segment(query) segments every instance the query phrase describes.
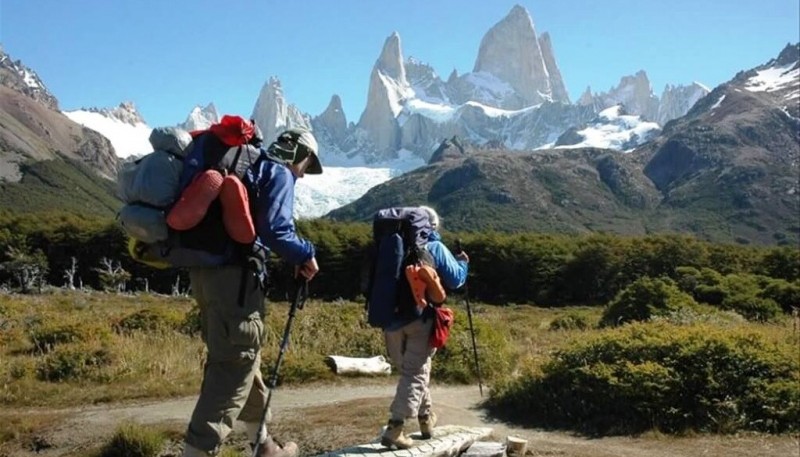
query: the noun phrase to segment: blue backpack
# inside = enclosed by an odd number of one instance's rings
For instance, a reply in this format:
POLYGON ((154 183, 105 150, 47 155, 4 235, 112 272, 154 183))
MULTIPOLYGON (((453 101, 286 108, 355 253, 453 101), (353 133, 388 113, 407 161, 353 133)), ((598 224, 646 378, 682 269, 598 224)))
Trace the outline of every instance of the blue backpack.
POLYGON ((379 210, 373 218, 373 245, 370 255, 369 279, 365 293, 366 297, 367 320, 370 326, 384 328, 397 321, 410 321, 422 315, 424 310, 418 308, 404 272, 406 266, 418 262, 425 262, 432 265, 433 260, 425 247, 433 230, 427 212, 415 207, 399 207, 379 210))

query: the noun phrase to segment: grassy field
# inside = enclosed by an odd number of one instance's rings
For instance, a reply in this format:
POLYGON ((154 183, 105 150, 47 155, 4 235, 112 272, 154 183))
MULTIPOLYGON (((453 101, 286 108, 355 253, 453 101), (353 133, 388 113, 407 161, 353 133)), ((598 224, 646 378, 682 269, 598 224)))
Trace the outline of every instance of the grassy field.
MULTIPOLYGON (((18 408, 57 408, 146 399, 158 399, 195 395, 199 390, 205 349, 196 331, 196 315, 191 298, 151 295, 124 295, 93 292, 54 290, 42 295, 0 294, 0 448, 60 421, 59 413, 17 417, 7 410, 18 408)), ((554 352, 607 331, 597 329, 603 307, 542 308, 524 305, 496 306, 471 303, 484 385, 501 384, 519 375, 538 372, 554 352)), ((286 385, 340 383, 324 360, 329 354, 359 357, 385 355, 381 332, 366 325, 362 303, 309 301, 295 318, 289 350, 281 370, 280 383, 286 385)), ((448 345, 437 356, 433 374, 436 383, 474 383, 476 379, 465 303, 455 296, 450 305, 456 310, 456 323, 448 345)), ((289 303, 271 303, 261 365, 265 376, 274 363, 288 313, 289 303)), ((735 324, 771 334, 775 339, 790 342, 800 349, 797 321, 787 316, 776 323, 762 324, 739 321, 735 324)))
MULTIPOLYGON (((172 397, 197 393, 201 377, 205 349, 195 330, 193 302, 190 298, 150 295, 126 295, 56 290, 44 295, 0 295, 0 404, 6 406, 40 406, 61 407, 135 399, 172 397)), ((332 380, 335 375, 324 360, 328 354, 361 357, 385 354, 382 335, 365 323, 362 304, 349 302, 322 302, 310 300, 294 320, 289 350, 282 366, 280 383, 293 384, 332 380)), ((513 374, 515 367, 537 365, 551 351, 584 330, 551 331, 551 323, 562 315, 579 313, 594 323, 599 319, 601 308, 544 309, 521 305, 506 307, 472 304, 483 374, 488 382, 513 374)), ((441 382, 471 382, 475 380, 466 308, 463 303, 454 303, 456 324, 447 348, 440 353, 434 377, 441 382)), ((263 353, 265 375, 276 356, 288 313, 289 303, 269 304, 267 335, 263 353)))

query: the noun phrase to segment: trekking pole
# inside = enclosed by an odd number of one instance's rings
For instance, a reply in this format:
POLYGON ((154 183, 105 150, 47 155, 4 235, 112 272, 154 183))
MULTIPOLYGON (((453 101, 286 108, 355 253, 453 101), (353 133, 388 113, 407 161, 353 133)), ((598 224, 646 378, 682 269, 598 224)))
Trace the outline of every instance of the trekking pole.
POLYGON ((272 373, 267 386, 269 391, 258 429, 259 436, 253 448, 253 457, 257 457, 261 443, 260 431, 265 427, 273 392, 277 384, 279 369, 283 360, 289 340, 291 325, 293 321, 297 310, 302 309, 308 296, 308 281, 300 277, 298 281, 296 294, 290 309, 288 319, 284 331, 279 353, 272 373))
MULTIPOLYGON (((463 285, 467 310, 470 331, 474 356, 475 364, 479 385, 480 396, 483 397, 482 385, 482 381, 478 355, 476 342, 471 309, 469 298, 468 287, 466 279, 463 285)), ((459 254, 463 252, 460 239, 456 239, 456 248, 459 254)))

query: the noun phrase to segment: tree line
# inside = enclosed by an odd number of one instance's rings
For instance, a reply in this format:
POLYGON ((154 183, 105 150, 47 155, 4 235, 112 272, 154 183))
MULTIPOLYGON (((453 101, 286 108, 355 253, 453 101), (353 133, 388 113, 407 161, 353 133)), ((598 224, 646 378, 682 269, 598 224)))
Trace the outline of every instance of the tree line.
MULTIPOLYGON (((687 235, 663 234, 634 237, 605 234, 563 235, 534 233, 468 232, 443 232, 444 242, 453 249, 458 239, 470 258, 469 287, 471 298, 493 304, 530 303, 545 306, 605 304, 627 286, 642 277, 665 277, 679 280, 681 266, 713 270, 723 275, 740 274, 757 275, 794 282, 800 278, 800 249, 796 246, 760 246, 710 243, 687 235)), ((168 293, 188 288, 188 276, 185 271, 173 269, 159 270, 134 262, 127 253, 127 238, 116 222, 108 219, 79 217, 69 214, 21 215, 0 212, 0 284, 8 288, 22 288, 21 280, 34 288, 36 283, 62 287, 84 287, 133 291, 147 290, 168 293)), ((362 300, 367 254, 371 241, 370 224, 336 222, 324 219, 298 221, 298 232, 315 244, 321 269, 311 286, 311 294, 325 300, 362 300)), ((291 292, 291 269, 274 257, 270 262, 271 298, 286 298, 291 292)))

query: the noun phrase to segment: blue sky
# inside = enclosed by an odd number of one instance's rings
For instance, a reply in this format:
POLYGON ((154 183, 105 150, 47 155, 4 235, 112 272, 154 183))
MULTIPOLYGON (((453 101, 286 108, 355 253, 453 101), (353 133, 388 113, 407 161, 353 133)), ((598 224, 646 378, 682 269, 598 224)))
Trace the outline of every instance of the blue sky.
POLYGON ((0 42, 6 52, 36 71, 66 111, 90 106, 109 107, 132 100, 150 126, 171 125, 183 121, 193 106, 214 102, 221 113, 250 115, 261 88, 271 75, 280 78, 287 100, 313 116, 322 113, 334 93, 341 96, 348 121, 356 122, 365 106, 370 72, 386 39, 394 30, 400 34, 404 56, 430 63, 443 79, 454 69, 461 74, 472 70, 482 36, 518 3, 529 10, 538 34, 549 32, 558 64, 573 102, 589 84, 594 91, 604 91, 617 84, 621 77, 645 69, 658 96, 666 84, 687 84, 697 80, 711 88, 731 78, 737 71, 754 67, 776 56, 786 43, 800 40, 800 7, 797 0, 410 0, 398 1, 360 0, 135 0, 0 0, 0 42))

